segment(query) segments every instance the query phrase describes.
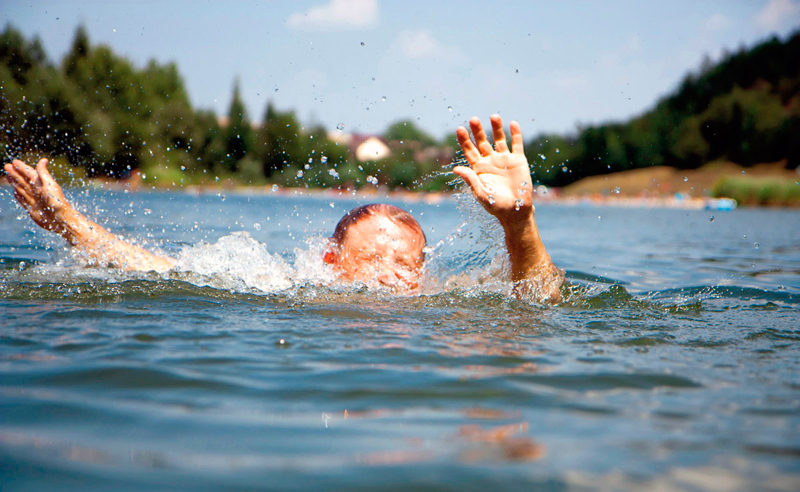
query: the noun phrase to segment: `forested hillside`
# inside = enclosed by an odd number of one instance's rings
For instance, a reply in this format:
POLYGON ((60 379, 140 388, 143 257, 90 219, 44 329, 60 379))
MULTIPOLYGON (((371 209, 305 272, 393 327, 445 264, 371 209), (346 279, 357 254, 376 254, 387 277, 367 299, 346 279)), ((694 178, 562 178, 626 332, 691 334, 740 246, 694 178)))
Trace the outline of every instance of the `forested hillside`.
MULTIPOLYGON (((445 189, 449 178, 441 170, 441 153, 424 151, 455 142, 439 143, 407 121, 392 124, 383 135, 392 148, 392 157, 376 162, 357 162, 348 147, 329 140, 326 129, 319 126, 304 127, 292 111, 282 111, 270 102, 257 126, 253 124, 241 99, 238 83, 234 82, 232 101, 226 118, 192 107, 176 65, 151 62, 141 69, 103 45, 92 45, 85 30, 79 27, 69 52, 58 64, 49 60, 39 39, 28 40, 9 25, 0 36, 0 141, 4 158, 46 156, 63 159, 80 175, 126 177, 133 169, 141 169, 152 183, 212 183, 222 178, 250 184, 276 183, 287 186, 358 187, 377 182, 392 187, 433 190, 445 189)), ((543 135, 528 142, 525 149, 533 167, 534 181, 560 187, 587 176, 658 165, 690 169, 721 158, 744 166, 786 159, 787 168, 800 164, 800 31, 784 42, 775 38, 727 56, 718 64, 707 63, 696 73, 689 74, 673 94, 658 102, 654 108, 629 121, 582 127, 573 136, 543 135)))
POLYGON ((727 56, 717 65, 707 64, 696 73, 687 75, 678 89, 671 95, 658 102, 654 108, 627 122, 598 125, 581 128, 576 136, 543 135, 528 143, 526 147, 529 159, 534 161, 534 177, 544 184, 562 186, 584 177, 644 167, 664 165, 684 169, 692 169, 721 158, 745 166, 787 159, 787 166, 794 168, 800 163, 800 31, 784 42, 774 38, 747 50, 743 49, 727 56))

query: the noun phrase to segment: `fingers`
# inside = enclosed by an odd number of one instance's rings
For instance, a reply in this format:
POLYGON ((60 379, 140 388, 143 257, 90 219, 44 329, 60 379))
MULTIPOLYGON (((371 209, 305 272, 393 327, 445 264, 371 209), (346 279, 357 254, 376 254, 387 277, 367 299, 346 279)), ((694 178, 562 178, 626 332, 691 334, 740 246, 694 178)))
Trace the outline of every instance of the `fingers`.
POLYGON ((15 188, 14 192, 14 196, 17 201, 27 210, 35 203, 35 200, 26 192, 24 190, 20 190, 15 188))
POLYGON ((512 152, 516 154, 524 154, 524 144, 520 126, 518 122, 512 121, 510 124, 511 137, 512 143, 512 152))
POLYGON ((33 182, 38 176, 37 172, 31 167, 26 164, 20 160, 14 159, 11 164, 13 169, 21 176, 28 180, 28 182, 33 182))
MULTIPOLYGON (((16 166, 10 164, 6 164, 4 168, 7 173, 7 179, 12 186, 13 186, 15 190, 23 190, 30 195, 31 187, 31 183, 27 176, 22 175, 19 171, 16 166)), ((17 162, 22 162, 20 161, 14 161, 17 162)))
POLYGON ((493 150, 484 131, 481 123, 479 117, 472 117, 469 121, 470 127, 475 140, 476 145, 479 151, 482 156, 487 156, 491 154, 493 150))
POLYGON ((481 156, 478 150, 473 143, 466 128, 459 126, 456 131, 456 134, 458 142, 461 147, 465 157, 470 164, 473 165, 477 163, 481 156))
POLYGON ((47 168, 48 159, 44 158, 38 162, 36 166, 36 170, 39 176, 42 181, 48 184, 56 184, 55 181, 47 168))
POLYGON ((487 194, 482 182, 475 171, 469 167, 461 166, 457 166, 453 168, 453 172, 464 180, 469 185, 477 199, 480 201, 486 200, 487 194))
POLYGON ((508 152, 509 150, 504 132, 502 125, 502 120, 500 116, 495 114, 490 117, 491 124, 492 128, 495 151, 500 152, 508 152))

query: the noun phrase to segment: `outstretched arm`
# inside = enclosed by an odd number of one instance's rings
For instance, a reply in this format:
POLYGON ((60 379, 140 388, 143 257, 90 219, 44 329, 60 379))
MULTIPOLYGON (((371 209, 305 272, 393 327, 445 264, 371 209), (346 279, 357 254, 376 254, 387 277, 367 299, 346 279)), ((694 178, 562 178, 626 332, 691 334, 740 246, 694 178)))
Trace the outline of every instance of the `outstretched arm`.
POLYGON ((505 239, 511 265, 511 279, 515 285, 515 294, 519 297, 531 297, 557 303, 560 299, 560 287, 563 282, 563 272, 555 267, 542 242, 535 222, 535 209, 532 202, 532 185, 529 165, 524 153, 523 140, 519 124, 513 120, 510 125, 512 147, 508 147, 501 120, 498 115, 493 115, 491 119, 494 147, 490 143, 479 119, 473 116, 469 122, 475 142, 470 139, 469 132, 463 127, 457 128, 457 138, 470 167, 456 166, 452 171, 467 182, 479 203, 492 215, 498 219, 505 233, 505 239))
POLYGON ((102 264, 111 265, 129 271, 167 271, 174 266, 175 260, 168 257, 157 256, 141 248, 122 241, 101 226, 89 220, 68 203, 61 189, 47 169, 47 159, 41 159, 35 169, 18 159, 4 166, 8 180, 14 188, 14 196, 27 211, 37 225, 60 235, 72 245, 82 251, 90 258, 102 264))

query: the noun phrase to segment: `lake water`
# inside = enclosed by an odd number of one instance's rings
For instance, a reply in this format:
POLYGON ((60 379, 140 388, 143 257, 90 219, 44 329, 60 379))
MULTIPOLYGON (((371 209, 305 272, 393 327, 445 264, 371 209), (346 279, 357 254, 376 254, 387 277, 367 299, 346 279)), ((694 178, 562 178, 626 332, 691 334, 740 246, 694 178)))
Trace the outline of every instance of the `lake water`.
POLYGON ((346 210, 377 198, 221 194, 72 192, 75 201, 89 215, 125 237, 182 258, 180 270, 163 276, 81 267, 60 239, 39 230, 13 206, 9 187, 1 187, 0 196, 0 479, 3 491, 112 490, 800 490, 800 213, 794 210, 742 209, 729 212, 539 205, 536 216, 549 253, 570 279, 562 305, 544 306, 512 299, 502 279, 498 231, 466 198, 434 204, 394 202, 417 216, 431 245, 426 291, 412 298, 332 283, 319 258, 320 242, 346 210))

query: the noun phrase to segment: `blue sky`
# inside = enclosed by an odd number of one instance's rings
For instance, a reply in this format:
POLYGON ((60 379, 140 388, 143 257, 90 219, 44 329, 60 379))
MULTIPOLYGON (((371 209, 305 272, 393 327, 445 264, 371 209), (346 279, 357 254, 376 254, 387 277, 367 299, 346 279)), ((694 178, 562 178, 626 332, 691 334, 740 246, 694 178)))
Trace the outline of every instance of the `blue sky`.
POLYGON ((28 36, 40 35, 50 58, 59 61, 72 42, 77 24, 85 24, 93 43, 105 43, 141 67, 150 59, 176 62, 195 106, 226 114, 234 80, 238 76, 251 119, 260 120, 269 99, 282 109, 295 109, 302 123, 318 122, 331 129, 341 122, 349 132, 380 133, 393 121, 408 117, 439 138, 475 114, 484 118, 494 112, 521 122, 526 137, 543 132, 572 132, 576 125, 623 119, 647 110, 660 97, 673 90, 688 71, 697 69, 706 54, 714 61, 725 51, 752 44, 774 34, 783 37, 800 26, 800 0, 726 1, 577 1, 571 2, 517 1, 496 2, 480 1, 298 0, 290 2, 141 1, 133 2, 75 0, 67 2, 1 0, 0 23, 11 23, 28 36))

